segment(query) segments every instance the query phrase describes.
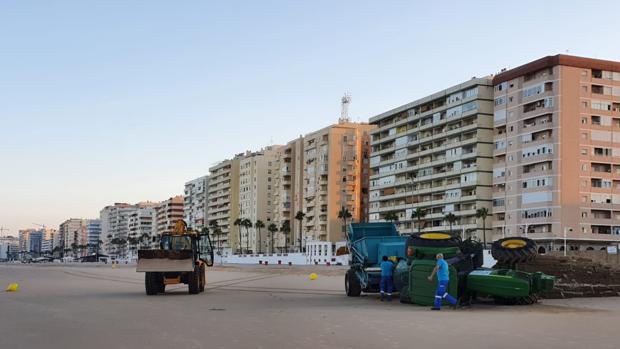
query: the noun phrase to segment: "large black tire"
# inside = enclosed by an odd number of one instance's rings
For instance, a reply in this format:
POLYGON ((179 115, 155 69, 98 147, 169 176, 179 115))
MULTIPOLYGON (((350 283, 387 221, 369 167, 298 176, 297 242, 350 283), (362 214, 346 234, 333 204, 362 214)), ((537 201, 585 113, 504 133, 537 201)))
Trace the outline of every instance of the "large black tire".
POLYGON ((400 303, 407 304, 411 304, 411 298, 410 300, 409 290, 408 286, 403 286, 400 290, 399 295, 399 299, 400 303))
POLYGON ((350 297, 359 297, 361 294, 361 285, 358 278, 353 269, 349 269, 346 274, 345 277, 345 287, 346 295, 350 297))
POLYGON ((498 297, 494 297, 493 299, 495 304, 500 305, 517 305, 518 298, 508 298, 498 297))
POLYGON ((517 298, 509 298, 495 297, 494 300, 496 304, 501 305, 511 305, 509 306, 518 305, 529 305, 534 304, 538 302, 538 297, 535 295, 529 295, 529 296, 517 298))
POLYGON ((189 294, 198 294, 200 291, 200 277, 199 268, 195 268, 194 271, 189 273, 188 278, 188 282, 189 294))
POLYGON ((160 273, 154 272, 146 272, 145 275, 145 286, 146 294, 149 295, 155 295, 161 292, 161 286, 159 285, 163 285, 163 281, 160 273))
POLYGON ((531 296, 524 297, 517 299, 517 305, 529 305, 534 304, 538 302, 538 296, 534 295, 529 295, 531 296))
POLYGON ((204 292, 206 283, 206 269, 204 264, 202 265, 201 265, 199 270, 200 280, 200 288, 199 286, 200 292, 204 292))
POLYGON ((410 235, 407 241, 407 246, 426 247, 440 247, 444 248, 449 247, 459 247, 461 243, 460 237, 444 233, 415 233, 417 234, 410 235))
POLYGON ((537 255, 537 247, 535 242, 531 239, 519 237, 511 237, 505 238, 493 242, 491 252, 493 257, 497 260, 499 265, 513 265, 517 263, 524 263, 532 261, 537 255))

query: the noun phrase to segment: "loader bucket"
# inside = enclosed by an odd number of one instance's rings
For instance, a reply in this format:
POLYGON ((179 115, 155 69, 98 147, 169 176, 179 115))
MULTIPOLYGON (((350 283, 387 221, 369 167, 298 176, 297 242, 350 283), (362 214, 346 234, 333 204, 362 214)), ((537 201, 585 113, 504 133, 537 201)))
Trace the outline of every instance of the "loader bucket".
POLYGON ((176 251, 162 250, 138 250, 138 261, 136 271, 139 272, 186 272, 194 270, 194 262, 191 250, 176 251))

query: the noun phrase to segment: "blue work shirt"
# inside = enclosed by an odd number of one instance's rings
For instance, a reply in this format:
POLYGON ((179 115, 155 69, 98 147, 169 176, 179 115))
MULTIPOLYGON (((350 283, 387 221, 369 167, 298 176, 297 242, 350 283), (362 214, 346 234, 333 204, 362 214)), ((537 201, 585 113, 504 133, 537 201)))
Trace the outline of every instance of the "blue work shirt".
POLYGON ((382 261, 380 265, 381 271, 381 276, 392 276, 393 274, 393 263, 389 261, 382 261))
POLYGON ((438 281, 449 281, 449 266, 447 262, 443 259, 438 259, 437 262, 438 269, 437 274, 438 281))

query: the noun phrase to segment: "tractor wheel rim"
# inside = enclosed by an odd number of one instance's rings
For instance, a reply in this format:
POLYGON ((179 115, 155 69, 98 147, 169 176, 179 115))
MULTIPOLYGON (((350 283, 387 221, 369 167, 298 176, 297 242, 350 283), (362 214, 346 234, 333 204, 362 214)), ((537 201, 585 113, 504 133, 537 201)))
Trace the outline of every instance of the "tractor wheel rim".
POLYGON ((451 235, 443 233, 423 233, 425 234, 421 234, 420 237, 421 239, 430 240, 446 240, 451 238, 451 235))
POLYGON ((502 247, 510 249, 516 249, 525 247, 527 244, 527 242, 523 240, 517 239, 510 239, 502 242, 501 245, 502 247))

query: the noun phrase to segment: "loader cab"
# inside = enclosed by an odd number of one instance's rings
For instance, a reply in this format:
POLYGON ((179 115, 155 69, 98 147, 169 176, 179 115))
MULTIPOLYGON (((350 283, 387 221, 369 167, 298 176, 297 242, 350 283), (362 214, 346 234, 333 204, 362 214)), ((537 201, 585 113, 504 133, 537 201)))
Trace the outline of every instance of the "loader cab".
POLYGON ((162 235, 160 243, 160 248, 163 250, 170 250, 177 251, 188 250, 192 250, 192 238, 188 235, 162 235))

